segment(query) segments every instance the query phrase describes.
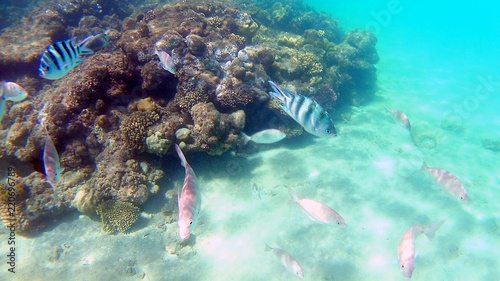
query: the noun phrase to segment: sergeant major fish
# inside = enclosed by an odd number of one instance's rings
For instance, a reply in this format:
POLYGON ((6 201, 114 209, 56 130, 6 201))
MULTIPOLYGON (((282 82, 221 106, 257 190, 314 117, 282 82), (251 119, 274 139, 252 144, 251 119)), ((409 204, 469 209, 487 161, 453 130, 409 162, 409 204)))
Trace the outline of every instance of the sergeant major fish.
POLYGON ((396 110, 391 110, 387 108, 386 109, 387 111, 393 115, 393 116, 398 122, 401 126, 405 128, 409 131, 411 131, 411 127, 410 122, 406 114, 400 111, 396 110))
POLYGON ((427 237, 431 240, 434 238, 435 232, 445 221, 443 221, 427 227, 423 227, 418 224, 415 225, 406 232, 403 237, 397 249, 398 261, 399 261, 400 269, 405 278, 410 279, 414 270, 415 250, 415 240, 420 234, 425 233, 427 237))
POLYGON ((454 198, 463 203, 467 205, 469 201, 469 197, 466 190, 464 186, 461 182, 455 175, 448 171, 443 169, 439 169, 429 168, 424 161, 422 168, 424 170, 438 183, 443 190, 444 190, 454 198))
POLYGON ((302 270, 298 262, 289 254, 285 251, 278 248, 273 248, 266 244, 266 251, 272 251, 275 255, 281 262, 286 269, 293 274, 301 278, 305 278, 302 270))
POLYGON ((319 202, 310 199, 300 198, 290 188, 290 193, 292 198, 292 202, 296 203, 304 214, 312 220, 320 223, 327 224, 335 223, 342 227, 346 227, 346 224, 343 218, 336 211, 329 207, 319 202))
POLYGON ((10 101, 17 102, 24 100, 28 95, 28 92, 21 86, 13 82, 0 82, 0 123, 2 120, 4 115, 5 115, 7 107, 6 105, 6 101, 10 101))
POLYGON ((185 177, 182 189, 178 197, 179 217, 178 222, 180 237, 184 242, 188 238, 195 225, 200 214, 201 203, 201 199, 196 178, 194 171, 188 163, 182 151, 176 143, 175 148, 181 161, 181 165, 185 168, 185 177))
POLYGON ((97 50, 102 47, 104 47, 103 41, 107 42, 108 38, 106 35, 102 35, 92 35, 88 37, 81 42, 77 44, 74 38, 68 40, 57 42, 49 46, 44 52, 40 60, 39 72, 40 76, 46 79, 54 80, 62 78, 73 69, 83 62, 82 56, 87 55, 91 55, 96 52, 88 46, 95 48, 97 50))
POLYGON ((337 133, 333 123, 327 111, 322 106, 312 99, 296 93, 293 93, 285 89, 279 87, 272 81, 268 81, 274 91, 269 92, 271 97, 281 102, 281 108, 304 128, 307 132, 320 137, 335 137, 337 133))
POLYGON ((250 141, 261 144, 269 144, 277 142, 285 138, 286 134, 278 130, 274 129, 268 129, 256 133, 251 136, 249 136, 242 132, 241 135, 242 136, 244 140, 244 144, 246 144, 250 141))

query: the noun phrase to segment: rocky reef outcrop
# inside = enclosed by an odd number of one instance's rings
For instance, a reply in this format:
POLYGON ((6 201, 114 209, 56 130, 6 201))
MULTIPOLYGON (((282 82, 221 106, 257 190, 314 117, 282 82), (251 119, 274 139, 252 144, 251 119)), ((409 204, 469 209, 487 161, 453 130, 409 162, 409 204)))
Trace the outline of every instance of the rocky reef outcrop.
POLYGON ((242 144, 241 131, 251 132, 272 127, 281 129, 291 136, 303 133, 299 127, 282 113, 276 103, 270 100, 267 94, 270 79, 289 89, 314 98, 330 111, 345 104, 359 104, 370 98, 375 90, 376 74, 374 64, 378 61, 375 36, 368 31, 345 33, 338 28, 334 19, 307 9, 297 1, 284 1, 268 4, 263 2, 197 1, 181 1, 163 5, 131 8, 130 1, 110 1, 104 6, 96 6, 94 1, 54 1, 37 9, 30 15, 4 30, 0 37, 1 46, 7 46, 0 55, 1 79, 18 82, 29 91, 30 97, 22 102, 8 105, 0 133, 0 152, 3 166, 15 166, 23 186, 21 217, 34 222, 69 209, 77 209, 84 213, 95 212, 99 203, 110 199, 141 205, 159 190, 158 183, 164 175, 159 162, 175 142, 187 153, 197 151, 218 155, 242 144), (108 46, 85 61, 63 78, 55 81, 44 80, 37 75, 38 60, 45 48, 53 42, 73 37, 81 38, 100 32, 106 33, 110 39, 108 46), (64 171, 58 184, 52 188, 46 181, 40 163, 43 153, 44 139, 48 134, 59 152, 64 171), (168 53, 173 60, 176 71, 175 75, 163 69, 154 53, 155 49, 168 53), (44 116, 47 126, 46 131, 40 124, 40 116, 44 116), (31 26, 37 26, 37 32, 32 32, 31 26))

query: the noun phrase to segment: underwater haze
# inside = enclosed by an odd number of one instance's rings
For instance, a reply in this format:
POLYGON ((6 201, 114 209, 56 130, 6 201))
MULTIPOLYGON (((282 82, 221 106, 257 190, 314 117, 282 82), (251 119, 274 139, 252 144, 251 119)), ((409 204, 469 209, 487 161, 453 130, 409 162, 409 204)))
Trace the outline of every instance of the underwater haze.
MULTIPOLYGON (((465 4, 459 1, 333 1, 303 0, 304 5, 338 20, 338 26, 346 34, 334 44, 340 46, 349 32, 369 30, 377 37, 376 81, 372 95, 357 102, 342 100, 343 88, 327 87, 342 104, 329 103, 316 91, 313 70, 306 74, 307 83, 283 70, 277 55, 273 66, 263 67, 253 59, 241 63, 253 71, 244 78, 231 72, 243 58, 241 45, 234 55, 214 51, 213 55, 231 57, 209 70, 217 74, 210 80, 223 86, 227 73, 263 93, 272 91, 266 80, 273 80, 283 88, 317 98, 329 111, 337 132, 336 137, 317 137, 302 130, 288 113, 258 97, 251 103, 232 107, 219 101, 218 89, 182 78, 201 69, 183 70, 188 61, 200 56, 192 46, 195 39, 188 31, 190 53, 181 59, 180 51, 167 48, 176 63, 176 71, 168 73, 153 51, 158 43, 128 62, 142 65, 141 71, 126 73, 146 90, 131 98, 125 94, 98 95, 112 113, 97 108, 96 97, 85 110, 85 98, 70 112, 97 111, 109 117, 106 141, 99 140, 100 132, 95 132, 97 148, 89 149, 89 157, 72 166, 61 160, 66 170, 61 172, 67 204, 62 208, 45 209, 51 218, 41 230, 20 234, 15 231, 15 251, 11 249, 12 232, 6 219, 0 227, 0 280, 218 280, 407 280, 403 272, 413 265, 411 280, 500 280, 500 111, 500 25, 497 18, 500 5, 480 2, 465 4), (160 108, 157 127, 150 127, 149 136, 166 120, 178 127, 170 132, 172 143, 179 143, 196 175, 201 202, 200 215, 187 240, 179 238, 178 206, 186 172, 173 146, 168 151, 152 152, 145 148, 130 154, 138 171, 142 169, 148 194, 143 202, 131 196, 125 198, 141 209, 127 232, 106 233, 102 208, 96 201, 121 198, 111 190, 97 200, 80 203, 79 197, 94 177, 77 177, 87 163, 113 157, 93 152, 97 149, 119 151, 112 143, 121 141, 126 115, 142 106, 160 108), (166 116, 178 109, 166 105, 178 100, 184 86, 193 84, 213 92, 209 100, 215 104, 219 118, 229 124, 237 123, 238 112, 244 111, 246 125, 224 129, 221 121, 219 140, 228 135, 251 134, 270 128, 283 130, 288 136, 281 141, 226 141, 220 150, 204 150, 209 144, 181 138, 179 128, 189 128, 193 138, 198 120, 211 118, 209 105, 201 117, 193 113, 199 104, 174 113, 187 124, 180 126, 166 116), (347 225, 317 222, 327 212, 318 203, 326 205, 341 216, 347 225), (286 255, 273 249, 285 250, 300 266, 303 278, 286 255), (162 170, 161 180, 150 180, 147 175, 162 170), (410 261, 397 260, 400 252, 410 256, 410 261), (456 193, 464 190, 469 198, 465 201, 456 193), (314 201, 293 201, 292 191, 300 198, 314 201), (446 221, 436 229, 426 227, 446 221), (415 247, 402 247, 404 240, 415 247), (255 73, 265 75, 263 79, 255 78, 255 73), (70 185, 79 186, 72 194, 70 185), (86 204, 94 204, 89 213, 86 204), (139 76, 149 71, 156 74, 139 76)), ((255 45, 272 43, 284 35, 295 38, 287 28, 273 25, 255 11, 256 7, 276 16, 276 5, 306 8, 297 1, 254 1, 236 1, 261 27, 250 41, 232 34, 244 43, 250 58, 255 45)), ((38 64, 20 58, 27 76, 1 73, 19 84, 31 82, 29 89, 44 94, 88 78, 77 69, 91 64, 84 62, 61 80, 36 82, 38 64)), ((1 141, 2 182, 9 183, 7 170, 14 167, 22 177, 43 178, 43 172, 30 167, 24 176, 22 165, 32 165, 19 156, 29 144, 26 135, 21 149, 8 151, 13 142, 1 141)), ((0 135, 9 141, 15 132, 9 128, 28 118, 28 111, 43 111, 41 94, 30 93, 31 109, 18 110, 10 99, 0 135)), ((150 23, 147 35, 127 37, 132 43, 119 41, 116 29, 110 33, 110 45, 102 49, 96 64, 101 63, 113 51, 132 52, 155 34, 150 23)), ((149 2, 135 12, 102 4, 104 12, 128 15, 125 11, 159 20, 164 3, 149 2)), ((62 160, 77 146, 61 132, 71 124, 53 123, 45 131, 59 137, 56 145, 62 160)), ((110 25, 126 35, 126 26, 141 31, 141 24, 125 20, 114 26, 112 17, 110 25)), ((113 75, 125 55, 107 65, 111 83, 123 83, 113 75)), ((95 164, 96 168, 109 167, 99 176, 122 172, 111 164, 95 164)), ((74 122, 78 124, 97 121, 82 113, 74 122)), ((210 9, 193 8, 188 17, 195 18, 210 9)), ((228 26, 209 16, 214 28, 219 31, 228 26)), ((216 60, 199 60, 196 67, 215 64, 216 60)), ((32 154, 42 158, 42 141, 32 154)), ((92 99, 100 88, 83 92, 92 99)), ((137 84, 116 86, 126 92, 137 84)), ((211 35, 224 44, 229 44, 222 35, 211 35)), ((61 89, 60 104, 69 99, 61 89)), ((54 40, 67 40, 62 35, 61 31, 54 40)), ((46 184, 52 195, 57 188, 46 184)), ((74 22, 71 31, 83 27, 74 22)), ((327 81, 325 70, 321 79, 327 81)), ((207 51, 215 46, 206 44, 207 51)))

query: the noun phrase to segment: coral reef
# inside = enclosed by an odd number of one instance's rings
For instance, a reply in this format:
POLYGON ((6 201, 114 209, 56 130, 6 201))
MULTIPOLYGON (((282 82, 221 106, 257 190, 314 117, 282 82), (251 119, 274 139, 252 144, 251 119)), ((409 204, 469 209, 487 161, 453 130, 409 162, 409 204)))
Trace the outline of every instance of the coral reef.
POLYGON ((101 215, 103 226, 103 232, 113 233, 117 231, 124 233, 136 222, 139 216, 140 209, 129 202, 123 202, 112 200, 108 200, 100 203, 97 209, 97 213, 101 215))
POLYGON ((179 1, 165 5, 134 7, 142 5, 140 1, 107 1, 98 11, 92 0, 74 1, 53 0, 49 5, 45 1, 0 33, 0 43, 5 47, 0 55, 0 72, 6 76, 1 78, 16 82, 29 91, 30 97, 19 103, 9 104, 0 129, 0 156, 16 167, 27 191, 19 212, 23 224, 31 225, 69 209, 75 209, 88 214, 95 212, 99 202, 117 200, 139 206, 159 190, 158 182, 164 175, 160 164, 174 143, 178 143, 186 153, 201 151, 213 155, 219 155, 242 144, 241 131, 258 131, 264 128, 279 128, 290 136, 301 135, 303 130, 282 112, 267 94, 270 79, 289 89, 314 98, 330 111, 345 104, 358 104, 370 99, 375 90, 377 53, 375 36, 369 32, 355 31, 345 34, 337 27, 337 21, 326 15, 317 13, 294 0, 274 2, 257 1, 179 1), (95 55, 85 58, 84 62, 62 79, 49 82, 37 76, 38 60, 45 48, 54 42, 74 37, 81 38, 103 31, 110 39, 108 46, 95 55), (60 181, 54 189, 47 184, 39 163, 43 155, 44 139, 47 135, 52 139, 60 156, 63 173, 60 181), (168 52, 176 68, 175 75, 163 69, 154 53, 154 48, 168 52), (47 125, 47 132, 39 123, 41 115, 47 125), (37 32, 32 32, 32 26, 37 26, 37 32))

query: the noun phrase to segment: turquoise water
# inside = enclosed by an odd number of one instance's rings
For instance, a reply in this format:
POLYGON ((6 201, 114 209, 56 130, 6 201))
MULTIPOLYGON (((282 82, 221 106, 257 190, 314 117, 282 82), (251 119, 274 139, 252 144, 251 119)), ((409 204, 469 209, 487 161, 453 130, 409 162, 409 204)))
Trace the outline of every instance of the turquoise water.
MULTIPOLYGON (((304 1, 317 9, 333 15, 345 30, 372 28, 377 32, 380 61, 377 65, 378 89, 375 99, 367 104, 351 108, 350 117, 334 116, 339 136, 332 139, 321 139, 309 135, 271 145, 252 146, 258 152, 245 158, 229 153, 217 158, 198 154, 186 156, 198 175, 203 201, 201 219, 194 231, 197 240, 184 247, 178 247, 178 229, 175 222, 165 223, 161 208, 170 202, 167 198, 176 198, 176 187, 181 186, 185 175, 176 158, 167 157, 166 162, 171 163, 160 193, 143 206, 137 229, 128 234, 102 235, 100 218, 73 213, 35 237, 19 239, 18 257, 19 273, 16 277, 0 272, 0 280, 296 280, 265 247, 265 243, 286 250, 301 264, 306 280, 405 280, 399 271, 396 250, 403 235, 415 224, 427 225, 446 220, 431 242, 422 235, 416 241, 417 256, 412 280, 500 280, 500 267, 497 250, 500 246, 500 168, 497 151, 485 148, 484 140, 500 140, 500 115, 498 111, 500 84, 500 26, 493 15, 498 8, 479 3, 469 6, 454 2, 439 5, 414 1, 400 1, 400 8, 389 12, 387 1, 304 1), (289 204, 291 188, 299 197, 314 199, 335 209, 346 220, 347 228, 313 223, 293 204, 289 204), (426 173, 419 171, 423 160, 431 167, 449 170, 463 182, 471 199, 469 205, 463 205, 447 196, 426 173), (413 137, 385 111, 384 107, 404 111, 411 121, 413 137), (252 192, 254 182, 260 189, 260 198, 252 192), (384 21, 377 20, 376 15, 391 15, 384 21)), ((6 243, 1 242, 0 253, 7 252, 6 243)))

